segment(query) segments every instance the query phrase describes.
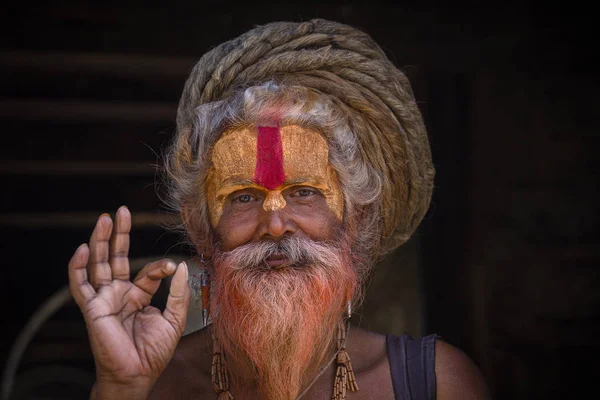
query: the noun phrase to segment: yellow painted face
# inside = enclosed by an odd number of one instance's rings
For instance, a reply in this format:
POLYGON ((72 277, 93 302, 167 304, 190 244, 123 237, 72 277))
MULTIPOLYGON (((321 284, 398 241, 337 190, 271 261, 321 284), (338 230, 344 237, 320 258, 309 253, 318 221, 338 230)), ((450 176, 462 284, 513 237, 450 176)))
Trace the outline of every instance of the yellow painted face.
POLYGON ((287 205, 282 192, 293 186, 303 186, 312 187, 320 191, 325 198, 327 205, 340 221, 343 217, 344 207, 343 195, 335 171, 328 160, 328 146, 324 137, 314 130, 294 125, 280 127, 252 127, 228 131, 216 142, 212 152, 212 165, 207 176, 207 188, 208 202, 211 224, 216 227, 222 214, 224 205, 228 196, 236 191, 252 188, 259 189, 265 193, 265 199, 262 206, 265 211, 282 210, 287 205))

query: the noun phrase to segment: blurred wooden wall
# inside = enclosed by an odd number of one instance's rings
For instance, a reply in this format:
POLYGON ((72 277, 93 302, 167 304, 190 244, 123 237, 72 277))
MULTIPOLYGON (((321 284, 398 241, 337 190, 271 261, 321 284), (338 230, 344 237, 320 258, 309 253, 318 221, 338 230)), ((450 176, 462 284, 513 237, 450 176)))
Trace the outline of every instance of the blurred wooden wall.
MULTIPOLYGON (((186 57, 138 54, 109 49, 89 49, 81 41, 98 21, 96 13, 74 14, 76 7, 55 11, 54 22, 65 25, 36 30, 37 38, 32 38, 24 45, 6 49, 0 53, 0 118, 5 141, 11 143, 0 147, 0 174, 4 183, 0 219, 4 260, 3 288, 5 299, 3 355, 7 355, 9 347, 35 309, 66 284, 66 263, 77 246, 88 239, 97 218, 103 212, 114 213, 121 204, 128 204, 133 214, 131 253, 133 257, 158 257, 181 250, 176 235, 164 231, 160 226, 172 219, 161 207, 155 191, 156 167, 161 146, 171 136, 179 91, 194 60, 186 57), (57 37, 69 33, 71 48, 55 45, 61 42, 57 37), (67 27, 75 21, 81 24, 77 33, 67 27)), ((15 383, 15 398, 28 398, 28 387, 60 372, 56 379, 78 379, 84 387, 89 372, 93 380, 93 364, 83 322, 75 305, 68 302, 36 335, 21 360, 18 379, 15 383)), ((34 395, 56 398, 85 398, 85 391, 64 383, 60 385, 45 385, 34 395)), ((23 9, 21 18, 37 18, 23 9)))
MULTIPOLYGON (((597 158, 597 76, 585 43, 593 25, 584 13, 545 8, 499 6, 444 7, 419 5, 319 4, 306 1, 295 5, 234 6, 230 4, 185 2, 172 6, 134 1, 97 4, 57 2, 41 6, 11 2, 6 8, 0 32, 0 120, 4 145, 0 146, 0 174, 3 180, 0 216, 3 280, 3 356, 35 308, 66 283, 66 264, 73 250, 88 238, 97 216, 127 203, 134 215, 132 257, 142 257, 187 252, 177 236, 160 228, 167 217, 155 192, 157 153, 173 133, 176 105, 188 71, 204 51, 257 25, 276 20, 300 21, 318 17, 346 22, 367 31, 409 76, 427 123, 438 173, 431 209, 413 240, 388 258, 376 269, 357 323, 380 332, 422 334, 434 332, 466 351, 481 367, 497 399, 578 398, 593 381, 597 369, 579 367, 598 346, 590 344, 600 331, 598 265, 597 158)), ((94 370, 78 310, 70 304, 52 319, 27 350, 20 373, 37 369, 43 377, 59 359, 84 371, 94 370)), ((86 397, 74 389, 71 398, 86 397)))

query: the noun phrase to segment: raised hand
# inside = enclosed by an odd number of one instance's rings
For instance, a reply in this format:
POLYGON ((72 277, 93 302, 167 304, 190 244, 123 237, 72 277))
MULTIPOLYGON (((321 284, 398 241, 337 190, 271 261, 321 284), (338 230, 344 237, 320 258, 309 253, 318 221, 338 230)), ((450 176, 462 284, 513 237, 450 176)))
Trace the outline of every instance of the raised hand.
POLYGON ((69 263, 69 279, 71 292, 85 318, 92 350, 95 358, 97 379, 93 394, 94 398, 145 398, 171 358, 184 330, 190 295, 187 265, 183 262, 177 266, 173 261, 164 259, 146 265, 132 282, 129 278, 129 235, 131 227, 131 214, 124 205, 117 212, 114 226, 109 214, 101 215, 91 236, 89 245, 83 244, 76 250, 69 263), (174 273, 166 306, 163 312, 149 305, 162 280, 174 273))

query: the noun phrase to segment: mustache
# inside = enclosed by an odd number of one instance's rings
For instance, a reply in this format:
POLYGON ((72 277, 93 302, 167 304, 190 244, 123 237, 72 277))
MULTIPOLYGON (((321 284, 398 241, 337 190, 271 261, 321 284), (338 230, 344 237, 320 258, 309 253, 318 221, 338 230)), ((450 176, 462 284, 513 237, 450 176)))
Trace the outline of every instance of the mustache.
POLYGON ((340 253, 341 246, 339 243, 323 242, 318 242, 305 237, 290 236, 277 241, 267 240, 254 243, 249 243, 238 247, 230 251, 222 252, 215 254, 217 261, 226 261, 232 267, 236 269, 254 269, 258 270, 269 269, 273 269, 265 262, 268 258, 274 256, 287 258, 289 267, 299 267, 307 265, 334 265, 341 262, 340 253))

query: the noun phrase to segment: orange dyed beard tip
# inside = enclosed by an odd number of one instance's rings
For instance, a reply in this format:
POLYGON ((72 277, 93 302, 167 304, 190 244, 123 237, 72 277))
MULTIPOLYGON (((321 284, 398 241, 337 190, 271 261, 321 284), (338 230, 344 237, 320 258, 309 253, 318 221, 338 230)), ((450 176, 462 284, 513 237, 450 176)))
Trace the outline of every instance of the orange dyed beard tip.
POLYGON ((343 219, 344 205, 343 196, 335 171, 329 162, 327 141, 321 134, 314 130, 294 125, 284 126, 261 126, 244 128, 228 131, 215 143, 211 159, 212 163, 207 179, 208 206, 212 225, 216 226, 220 219, 227 196, 236 191, 251 188, 261 190, 266 194, 262 209, 273 211, 283 209, 287 204, 281 192, 292 186, 305 186, 317 188, 324 196, 326 203, 339 220, 343 219))

